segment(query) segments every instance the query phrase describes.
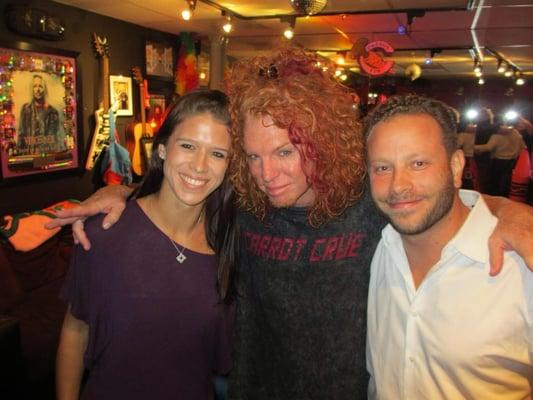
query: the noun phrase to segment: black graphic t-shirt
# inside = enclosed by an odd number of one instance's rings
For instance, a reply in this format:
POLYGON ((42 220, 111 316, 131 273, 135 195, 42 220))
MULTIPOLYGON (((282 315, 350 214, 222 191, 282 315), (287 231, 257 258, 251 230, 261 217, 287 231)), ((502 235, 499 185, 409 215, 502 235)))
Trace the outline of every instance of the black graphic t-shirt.
POLYGON ((366 311, 370 263, 385 223, 372 204, 370 196, 366 195, 340 217, 318 228, 311 227, 307 222, 306 209, 290 208, 272 210, 265 221, 261 221, 251 215, 242 213, 239 220, 242 232, 238 284, 239 290, 234 369, 230 376, 229 399, 277 400, 330 399, 338 400, 366 398, 368 378, 365 362, 366 311))

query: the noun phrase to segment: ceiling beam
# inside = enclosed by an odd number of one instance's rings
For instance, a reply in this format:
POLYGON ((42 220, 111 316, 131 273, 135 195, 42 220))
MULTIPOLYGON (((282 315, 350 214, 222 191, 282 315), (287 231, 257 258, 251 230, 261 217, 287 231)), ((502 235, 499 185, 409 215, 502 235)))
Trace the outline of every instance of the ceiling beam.
POLYGON ((424 13, 425 12, 438 12, 461 11, 467 11, 469 6, 468 4, 464 7, 446 7, 424 8, 396 9, 366 10, 354 11, 355 10, 333 11, 326 11, 311 15, 294 13, 286 14, 261 15, 245 16, 212 0, 198 0, 221 11, 229 12, 235 17, 242 20, 250 20, 273 19, 285 18, 291 16, 298 18, 299 17, 310 17, 346 15, 359 15, 382 14, 398 14, 402 13, 411 14, 414 12, 424 13))

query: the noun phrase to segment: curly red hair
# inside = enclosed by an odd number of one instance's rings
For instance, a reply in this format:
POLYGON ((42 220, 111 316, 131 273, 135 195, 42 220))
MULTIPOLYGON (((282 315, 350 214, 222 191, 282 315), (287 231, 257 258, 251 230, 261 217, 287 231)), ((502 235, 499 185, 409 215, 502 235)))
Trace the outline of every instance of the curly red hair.
POLYGON ((261 56, 239 61, 235 64, 226 80, 226 91, 230 98, 230 111, 233 123, 232 136, 234 155, 229 171, 229 175, 236 192, 239 206, 261 218, 265 216, 270 204, 266 195, 261 191, 250 173, 244 143, 244 124, 246 116, 270 116, 277 127, 288 130, 291 142, 297 146, 304 165, 308 162, 315 166, 306 176, 315 196, 315 201, 308 211, 308 219, 311 225, 318 226, 339 215, 359 198, 363 189, 365 172, 364 141, 359 123, 353 108, 353 102, 348 90, 334 79, 332 66, 324 72, 324 61, 300 48, 286 47, 276 51, 269 57, 261 56))

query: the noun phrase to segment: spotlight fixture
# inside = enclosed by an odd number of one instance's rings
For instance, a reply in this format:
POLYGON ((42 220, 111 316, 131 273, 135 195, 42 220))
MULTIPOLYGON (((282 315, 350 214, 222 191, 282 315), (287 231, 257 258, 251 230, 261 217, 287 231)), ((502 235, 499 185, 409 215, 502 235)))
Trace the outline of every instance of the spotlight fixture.
POLYGON ((426 65, 430 65, 433 63, 433 59, 436 53, 437 54, 438 54, 442 52, 442 49, 434 48, 433 48, 429 50, 429 55, 424 61, 424 62, 426 65))
POLYGON ((287 40, 291 40, 293 38, 294 34, 293 29, 290 27, 289 27, 283 32, 284 36, 287 40))
POLYGON ((515 85, 520 86, 524 85, 525 84, 525 80, 522 76, 522 74, 518 71, 516 71, 515 74, 515 85))
POLYGON ((480 85, 483 85, 485 83, 485 79, 484 81, 483 77, 480 77, 478 81, 479 86, 480 85))
POLYGON ((231 20, 231 15, 227 14, 223 9, 222 13, 222 17, 223 15, 226 19, 226 21, 222 27, 223 30, 225 34, 228 34, 232 32, 233 28, 233 26, 231 20))
POLYGON ((502 61, 504 60, 500 59, 499 58, 498 63, 497 72, 501 74, 504 74, 506 72, 507 68, 507 64, 502 61))
POLYGON ((285 30, 283 34, 284 36, 287 40, 291 40, 294 36, 294 30, 296 21, 296 17, 294 16, 290 16, 285 18, 280 19, 281 22, 287 22, 289 25, 285 30))
POLYGON ((191 11, 188 9, 186 9, 181 12, 182 19, 186 21, 190 20, 190 19, 192 15, 191 11))
POLYGON ((336 63, 339 65, 343 65, 345 64, 345 60, 346 52, 338 52, 337 54, 337 58, 336 63))
POLYGON ((476 109, 469 109, 468 111, 467 109, 466 115, 467 119, 471 120, 475 120, 478 117, 479 113, 476 109))
POLYGON ((196 6, 197 0, 186 0, 186 2, 188 6, 188 8, 183 10, 181 13, 182 18, 187 21, 191 18, 196 6))
POLYGON ((511 77, 513 74, 513 70, 510 68, 509 68, 504 72, 504 76, 507 77, 511 77))
POLYGON ((516 120, 518 116, 518 113, 514 110, 508 110, 504 115, 504 120, 508 122, 512 122, 516 120))
POLYGON ((482 70, 482 65, 477 59, 474 64, 474 70, 473 70, 476 75, 477 76, 481 76, 482 70))

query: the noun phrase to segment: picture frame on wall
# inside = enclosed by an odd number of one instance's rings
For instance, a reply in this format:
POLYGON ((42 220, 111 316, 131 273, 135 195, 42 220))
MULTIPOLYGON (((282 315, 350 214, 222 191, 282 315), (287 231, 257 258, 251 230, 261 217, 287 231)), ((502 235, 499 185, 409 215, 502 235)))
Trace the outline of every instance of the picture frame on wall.
POLYGON ((156 79, 172 81, 174 78, 175 51, 173 45, 166 43, 147 40, 145 43, 145 75, 150 79, 156 79))
POLYGON ((109 75, 110 95, 110 101, 111 107, 116 110, 116 116, 133 116, 133 102, 132 79, 131 77, 120 75, 109 75))
POLYGON ((165 114, 166 104, 166 100, 164 94, 159 94, 149 93, 149 104, 150 106, 147 120, 151 124, 153 128, 158 129, 162 122, 163 118, 165 114))
POLYGON ((42 47, 23 42, 0 43, 0 167, 2 180, 7 181, 22 177, 35 176, 80 168, 82 135, 81 115, 82 111, 80 78, 77 52, 42 47))

